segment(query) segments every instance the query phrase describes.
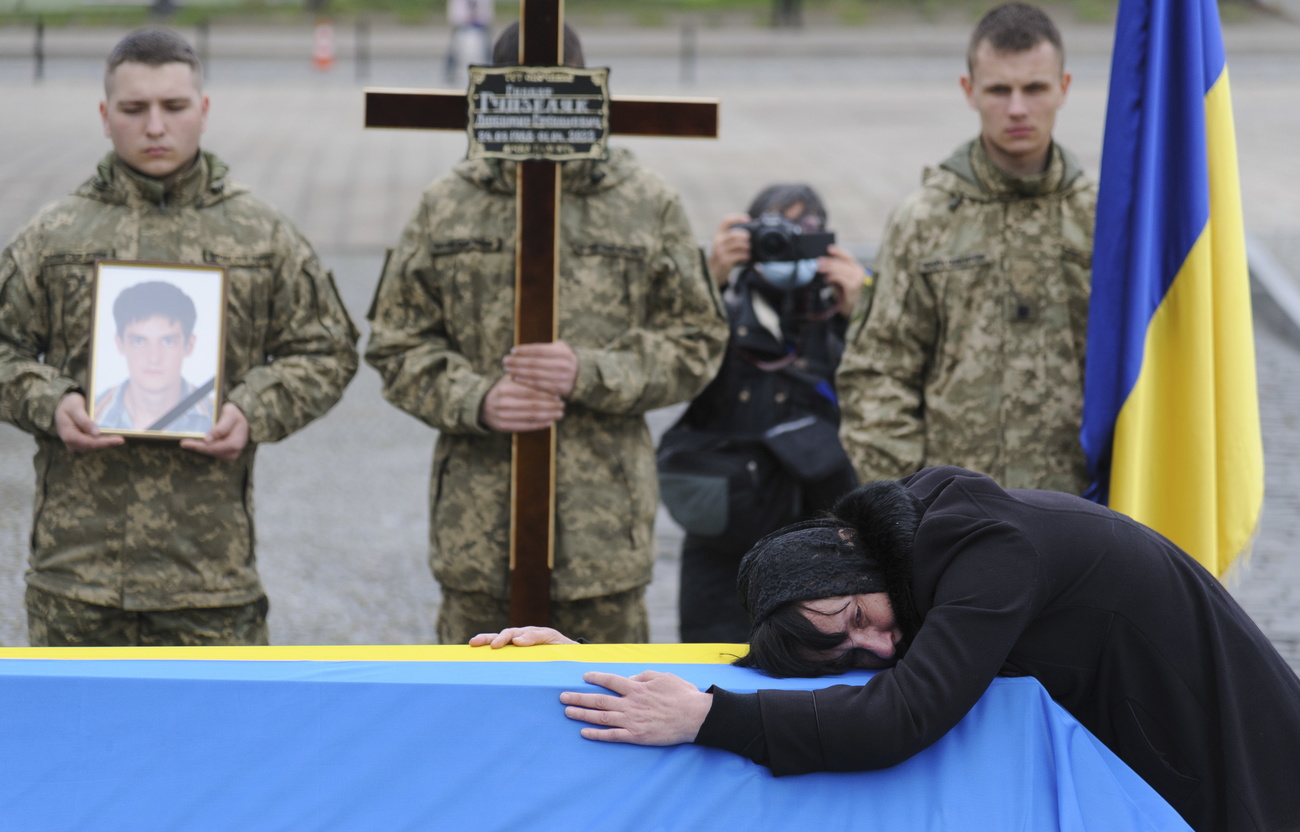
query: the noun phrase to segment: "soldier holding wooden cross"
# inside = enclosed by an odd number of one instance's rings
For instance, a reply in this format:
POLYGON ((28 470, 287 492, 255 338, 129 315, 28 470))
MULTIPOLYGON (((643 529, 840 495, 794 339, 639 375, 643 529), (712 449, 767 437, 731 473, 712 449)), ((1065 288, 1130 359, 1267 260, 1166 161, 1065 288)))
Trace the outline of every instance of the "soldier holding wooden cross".
MULTIPOLYGON (((550 621, 561 629, 602 642, 642 642, 649 639, 643 590, 652 577, 657 492, 653 450, 643 413, 693 397, 716 373, 728 333, 725 318, 677 194, 617 147, 600 158, 561 163, 557 245, 557 337, 548 343, 516 342, 516 179, 525 163, 493 158, 468 158, 429 187, 384 269, 371 312, 372 334, 365 357, 383 376, 385 398, 440 431, 431 476, 430 562, 444 594, 436 632, 443 643, 463 643, 475 634, 505 628, 510 615, 512 439, 554 427, 554 538, 550 590, 550 621)), ((495 65, 518 64, 520 26, 505 30, 493 49, 495 65)), ((563 64, 581 67, 584 60, 575 34, 565 26, 563 64)))

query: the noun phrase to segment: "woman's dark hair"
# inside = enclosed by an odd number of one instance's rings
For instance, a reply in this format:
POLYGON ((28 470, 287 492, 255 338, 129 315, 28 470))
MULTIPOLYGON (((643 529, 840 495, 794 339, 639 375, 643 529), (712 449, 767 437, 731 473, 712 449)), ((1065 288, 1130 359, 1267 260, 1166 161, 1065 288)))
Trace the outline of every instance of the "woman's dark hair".
POLYGON ((750 652, 732 662, 737 666, 759 669, 774 677, 814 677, 839 674, 858 667, 860 648, 853 648, 833 659, 820 659, 814 657, 842 645, 847 637, 847 633, 826 633, 819 630, 802 612, 804 602, 787 602, 773 612, 750 633, 750 652))
POLYGON ((827 212, 818 194, 811 186, 801 183, 794 184, 776 184, 765 187, 751 202, 748 213, 751 218, 756 218, 765 213, 774 212, 783 213, 795 204, 803 204, 803 214, 819 217, 824 228, 827 221, 827 212))
MULTIPOLYGON (((861 485, 841 497, 819 522, 852 531, 853 545, 869 555, 876 568, 883 572, 891 609, 901 635, 894 656, 902 657, 922 624, 911 596, 911 555, 920 515, 914 496, 897 482, 879 481, 861 485)), ((818 658, 844 643, 847 633, 822 633, 803 613, 807 601, 816 596, 798 595, 774 608, 751 627, 749 653, 734 662, 737 666, 757 668, 777 677, 812 677, 841 673, 854 668, 877 665, 878 658, 862 663, 868 652, 856 647, 833 659, 818 658)), ((799 524, 765 537, 745 558, 772 556, 771 539, 798 529, 799 524)), ((744 600, 747 610, 754 616, 755 600, 761 593, 744 600)), ((852 594, 858 591, 833 591, 823 587, 822 593, 827 596, 852 594)), ((778 580, 770 575, 763 580, 778 580)))

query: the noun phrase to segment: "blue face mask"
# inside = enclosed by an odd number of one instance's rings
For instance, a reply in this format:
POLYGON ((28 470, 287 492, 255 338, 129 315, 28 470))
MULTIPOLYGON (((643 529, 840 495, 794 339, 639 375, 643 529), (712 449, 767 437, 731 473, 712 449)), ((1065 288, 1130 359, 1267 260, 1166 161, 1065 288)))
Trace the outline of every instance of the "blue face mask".
POLYGON ((814 258, 795 261, 767 261, 759 264, 759 269, 768 283, 777 289, 791 289, 805 286, 812 282, 818 270, 818 260, 814 258))

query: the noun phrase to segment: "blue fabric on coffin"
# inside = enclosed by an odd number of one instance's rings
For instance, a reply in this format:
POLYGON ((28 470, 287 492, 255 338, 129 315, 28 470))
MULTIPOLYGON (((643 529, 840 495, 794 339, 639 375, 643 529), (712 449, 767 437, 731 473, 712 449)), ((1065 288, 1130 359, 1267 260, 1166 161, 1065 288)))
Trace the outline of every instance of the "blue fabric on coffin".
MULTIPOLYGON (((699 747, 641 748, 584 741, 557 701, 562 690, 581 689, 584 670, 636 674, 648 665, 551 662, 0 660, 0 830, 395 830, 414 829, 537 830, 831 829, 918 830, 1187 830, 1171 808, 1027 678, 997 680, 971 713, 939 743, 898 767, 876 772, 773 778, 766 769, 724 752, 699 747)), ((725 664, 656 664, 703 687, 715 683, 734 690, 826 687, 828 680, 776 680, 725 664)), ((833 681, 863 683, 871 674, 857 673, 833 681)))

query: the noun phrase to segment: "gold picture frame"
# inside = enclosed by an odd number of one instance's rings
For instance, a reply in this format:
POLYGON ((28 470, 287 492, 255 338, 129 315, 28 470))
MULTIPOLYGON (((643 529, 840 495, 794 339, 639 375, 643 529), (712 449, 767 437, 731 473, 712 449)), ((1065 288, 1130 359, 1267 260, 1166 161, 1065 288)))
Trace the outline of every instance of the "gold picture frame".
POLYGON ((103 433, 162 439, 206 436, 217 419, 222 397, 228 276, 224 266, 104 260, 95 262, 89 368, 88 412, 103 433))

